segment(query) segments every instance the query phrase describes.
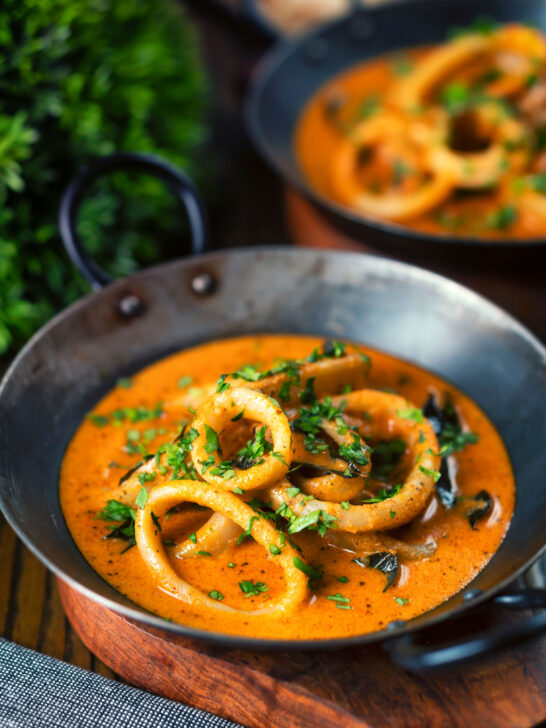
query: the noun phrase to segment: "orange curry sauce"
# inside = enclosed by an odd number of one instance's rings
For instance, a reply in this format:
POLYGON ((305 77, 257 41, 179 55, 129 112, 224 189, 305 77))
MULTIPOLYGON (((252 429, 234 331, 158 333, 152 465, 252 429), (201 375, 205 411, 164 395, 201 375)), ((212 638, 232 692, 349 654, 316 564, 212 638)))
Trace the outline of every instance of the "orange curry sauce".
MULTIPOLYGON (((423 513, 397 535, 410 543, 433 538, 438 545, 434 555, 421 561, 401 562, 399 577, 385 592, 385 574, 353 563, 354 554, 327 546, 317 533, 301 532, 293 536, 308 564, 321 565, 324 573, 299 612, 286 619, 252 615, 251 610, 284 589, 282 569, 266 558, 264 549, 250 538, 220 555, 176 560, 175 568, 182 577, 205 592, 220 590, 227 604, 249 611, 247 615, 200 611, 157 589, 136 546, 125 551, 125 541, 103 538, 110 531, 107 522, 96 518, 126 470, 140 460, 140 454, 127 454, 126 443, 144 443, 148 453, 174 438, 182 420, 192 420, 189 412, 170 404, 186 392, 189 398, 200 398, 199 388, 215 381, 221 375, 249 363, 269 367, 275 359, 306 357, 322 340, 306 336, 266 335, 223 340, 182 351, 152 365, 117 386, 96 407, 92 416, 82 423, 66 451, 60 478, 60 494, 63 512, 75 542, 91 566, 116 589, 145 608, 172 621, 212 631, 267 638, 306 639, 356 635, 380 629, 395 619, 410 619, 438 605, 465 586, 492 557, 506 533, 514 507, 515 486, 509 458, 497 431, 481 410, 464 394, 431 373, 386 354, 362 348, 372 359, 367 387, 392 389, 420 407, 431 392, 441 399, 448 391, 463 424, 480 437, 478 442, 455 454, 458 487, 462 495, 473 496, 486 487, 494 501, 492 511, 472 530, 460 506, 447 512, 434 495, 423 513), (161 401, 163 413, 155 419, 115 424, 101 420, 119 408, 141 406, 152 409, 161 401), (268 591, 246 599, 238 585, 244 579, 267 584, 268 591), (340 594, 350 599, 351 609, 340 609, 326 596, 340 594)), ((178 537, 185 538, 209 516, 189 505, 177 519, 178 537)), ((164 523, 165 538, 173 538, 168 523, 164 523)))

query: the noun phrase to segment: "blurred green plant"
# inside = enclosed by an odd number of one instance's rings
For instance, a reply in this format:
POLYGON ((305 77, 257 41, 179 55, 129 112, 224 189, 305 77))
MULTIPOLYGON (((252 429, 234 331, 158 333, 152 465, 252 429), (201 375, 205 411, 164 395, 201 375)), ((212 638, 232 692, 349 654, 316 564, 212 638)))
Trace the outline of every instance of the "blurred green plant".
MULTIPOLYGON (((65 256, 57 230, 57 212, 62 190, 79 166, 95 156, 119 150, 132 150, 162 154, 202 183, 196 152, 204 142, 207 87, 193 32, 173 0, 3 0, 0 11, 0 355, 14 352, 47 318, 88 289, 65 256)), ((90 251, 117 276, 159 260, 173 247, 173 235, 158 235, 158 220, 163 220, 163 233, 169 228, 168 193, 152 178, 133 178, 119 172, 95 186, 93 196, 82 205, 78 227, 90 251)))

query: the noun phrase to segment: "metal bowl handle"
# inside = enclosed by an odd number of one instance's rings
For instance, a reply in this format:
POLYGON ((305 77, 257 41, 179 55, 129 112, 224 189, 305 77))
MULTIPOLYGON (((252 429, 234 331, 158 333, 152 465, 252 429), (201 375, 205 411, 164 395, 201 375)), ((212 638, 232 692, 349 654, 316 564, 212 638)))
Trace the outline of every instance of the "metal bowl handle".
POLYGON ((59 214, 59 226, 64 245, 74 265, 94 289, 99 289, 111 282, 112 277, 99 266, 85 248, 77 231, 77 218, 79 207, 90 184, 99 177, 114 170, 129 170, 150 175, 164 182, 186 209, 190 225, 192 254, 202 253, 207 248, 207 227, 204 207, 199 194, 190 178, 181 170, 158 156, 131 152, 121 152, 98 158, 80 169, 69 183, 62 196, 59 214))
MULTIPOLYGON (((541 613, 514 625, 489 630, 479 636, 442 644, 431 647, 419 644, 413 634, 395 638, 385 643, 384 647, 396 663, 402 667, 411 671, 417 671, 454 664, 473 657, 489 655, 514 644, 519 643, 546 632, 546 610, 541 613)), ((513 609, 546 609, 546 589, 524 589, 501 594, 493 600, 496 604, 513 609)))

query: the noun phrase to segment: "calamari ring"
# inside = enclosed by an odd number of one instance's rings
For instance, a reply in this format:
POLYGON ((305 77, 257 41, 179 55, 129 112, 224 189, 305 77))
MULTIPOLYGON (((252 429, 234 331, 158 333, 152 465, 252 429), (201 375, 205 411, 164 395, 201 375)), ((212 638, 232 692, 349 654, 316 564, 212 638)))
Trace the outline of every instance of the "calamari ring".
POLYGON ((219 512, 214 512, 210 518, 195 533, 195 543, 189 539, 177 544, 170 549, 170 553, 174 556, 181 559, 196 556, 198 551, 205 551, 209 553, 213 556, 223 553, 227 548, 234 544, 242 532, 241 527, 219 512))
MULTIPOLYGON (((325 500, 339 503, 353 499, 362 492, 371 467, 371 461, 368 457, 368 463, 358 467, 360 475, 353 473, 347 477, 336 473, 307 477, 301 475, 296 468, 292 476, 295 482, 306 494, 311 495, 320 500, 325 500)), ((347 462, 340 458, 335 458, 328 452, 311 453, 305 446, 303 434, 294 433, 293 462, 306 463, 343 473, 348 467, 347 462)), ((345 434, 339 434, 337 423, 323 419, 321 429, 338 445, 352 445, 356 436, 363 449, 368 449, 358 434, 349 429, 345 434)))
POLYGON ((345 412, 358 416, 366 413, 371 419, 365 421, 359 432, 366 438, 371 436, 381 439, 399 438, 405 441, 413 456, 413 464, 400 491, 392 497, 377 503, 358 505, 351 505, 349 509, 342 508, 339 504, 315 499, 307 500, 301 493, 291 498, 287 493, 287 480, 268 489, 267 494, 274 507, 278 508, 284 504, 298 517, 321 509, 336 519, 337 530, 352 532, 386 530, 399 527, 415 518, 425 507, 434 485, 434 477, 427 472, 439 470, 440 457, 434 453, 438 453, 438 443, 432 427, 426 419, 421 423, 403 417, 398 413, 408 409, 408 402, 400 396, 375 390, 361 390, 333 399, 332 404, 337 407, 345 400, 345 412))
POLYGON ((408 122, 404 123, 390 112, 385 112, 359 124, 348 138, 341 140, 331 162, 330 169, 332 190, 337 200, 369 217, 388 219, 394 222, 403 222, 426 213, 446 200, 453 190, 453 180, 448 171, 438 168, 425 170, 432 176, 416 190, 408 193, 392 192, 381 195, 364 190, 356 175, 360 148, 379 145, 386 135, 408 133, 408 122))
POLYGON ((294 612, 307 596, 307 578, 293 563, 298 552, 288 543, 281 544, 281 535, 267 519, 256 518, 256 513, 247 504, 231 493, 213 488, 208 484, 195 481, 177 480, 153 489, 144 508, 138 509, 135 521, 135 536, 138 549, 157 585, 163 590, 187 604, 199 607, 206 607, 219 611, 234 613, 285 616, 294 612), (252 536, 265 549, 267 558, 273 560, 281 566, 285 574, 286 590, 280 597, 268 601, 267 605, 253 610, 236 609, 210 597, 183 580, 170 565, 162 541, 162 534, 156 526, 156 519, 161 517, 171 508, 187 500, 211 508, 242 528, 249 529, 252 536), (281 552, 275 556, 270 552, 269 546, 277 547, 281 552))
POLYGON ((518 72, 490 84, 486 88, 487 94, 502 97, 516 92, 525 86, 526 81, 536 62, 543 62, 546 58, 546 46, 539 32, 530 28, 515 24, 503 27, 488 35, 474 34, 466 34, 429 52, 415 67, 412 73, 396 84, 389 95, 388 103, 396 108, 412 111, 418 111, 441 83, 470 62, 489 54, 512 52, 526 57, 529 62, 518 72))
MULTIPOLYGON (((359 389, 365 386, 369 366, 358 353, 349 353, 337 358, 303 363, 297 367, 297 378, 290 372, 282 372, 270 375, 256 381, 248 381, 243 378, 230 375, 224 381, 232 387, 251 389, 260 391, 267 395, 278 399, 281 387, 287 383, 287 393, 281 404, 285 406, 292 406, 300 404, 300 395, 309 379, 313 378, 315 394, 319 398, 340 392, 343 386, 349 385, 353 389, 359 389)), ((199 392, 199 396, 191 390, 164 403, 164 409, 177 408, 187 410, 190 406, 196 409, 201 405, 205 398, 211 396, 216 390, 216 384, 206 384, 196 388, 199 392)))
POLYGON ((503 72, 501 77, 487 84, 486 89, 487 94, 500 98, 511 96, 526 87, 529 78, 546 59, 546 44, 540 31, 520 24, 511 24, 499 28, 492 36, 493 51, 497 53, 496 67, 503 72))
POLYGON ((300 404, 300 395, 304 390, 309 379, 313 379, 314 391, 318 398, 339 393, 343 386, 349 385, 353 389, 359 389, 365 386, 369 366, 358 353, 348 353, 340 357, 301 364, 298 368, 297 377, 289 372, 283 372, 265 377, 252 383, 231 375, 224 380, 232 387, 242 387, 260 391, 269 396, 279 399, 279 394, 282 386, 287 383, 287 391, 282 402, 283 406, 287 407, 300 404))
POLYGON ((428 166, 437 172, 447 174, 452 180, 456 187, 468 189, 478 189, 495 184, 509 172, 517 172, 523 168, 528 158, 528 135, 524 124, 508 116, 497 103, 491 102, 472 109, 472 115, 476 117, 476 122, 489 131, 493 141, 484 151, 468 153, 458 152, 448 147, 449 123, 447 114, 440 114, 439 134, 431 135, 426 154, 428 166))
POLYGON ((191 455, 196 469, 206 481, 224 490, 232 490, 237 487, 245 491, 262 488, 283 478, 291 462, 292 453, 291 449, 292 441, 290 426, 283 410, 269 397, 259 392, 244 388, 231 388, 213 395, 204 402, 197 411, 192 427, 198 434, 192 445, 191 455), (234 466, 235 476, 226 479, 212 472, 220 461, 218 452, 207 451, 207 436, 206 425, 211 428, 219 435, 223 428, 243 409, 245 419, 257 420, 267 425, 271 432, 273 443, 272 453, 264 454, 262 461, 245 470, 238 469, 234 466), (207 467, 202 464, 212 456, 215 463, 207 467))
POLYGON ((470 61, 486 53, 492 46, 490 36, 470 34, 460 37, 429 52, 421 61, 417 63, 412 73, 394 85, 392 91, 389 95, 389 103, 395 107, 413 112, 418 111, 426 99, 440 83, 470 61))

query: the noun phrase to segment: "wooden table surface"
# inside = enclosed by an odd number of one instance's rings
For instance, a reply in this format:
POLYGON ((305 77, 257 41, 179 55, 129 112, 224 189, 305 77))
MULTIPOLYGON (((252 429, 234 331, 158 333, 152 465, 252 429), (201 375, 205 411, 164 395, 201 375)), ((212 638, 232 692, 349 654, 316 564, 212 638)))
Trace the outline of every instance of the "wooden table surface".
MULTIPOLYGON (((213 209, 212 234, 217 247, 253 244, 288 243, 291 237, 285 222, 284 192, 281 184, 252 151, 244 135, 240 109, 240 102, 250 73, 262 50, 257 40, 245 34, 238 36, 239 29, 225 29, 226 21, 207 12, 196 3, 191 3, 192 12, 202 34, 204 55, 211 71, 215 102, 211 115, 213 130, 211 149, 219 161, 219 185, 225 174, 225 193, 213 209)), ((0 583, 0 635, 15 642, 109 677, 116 678, 110 669, 90 653, 68 624, 61 605, 55 579, 46 569, 20 542, 0 516, 0 561, 3 573, 0 583)), ((454 275, 489 295, 515 313, 541 337, 546 339, 546 289, 543 271, 536 270, 523 273, 474 271, 469 260, 466 273, 454 275)), ((325 240, 312 210, 297 197, 288 199, 288 220, 293 236, 304 243, 314 237, 325 240)), ((533 668, 544 677, 546 662, 543 649, 533 668)))

